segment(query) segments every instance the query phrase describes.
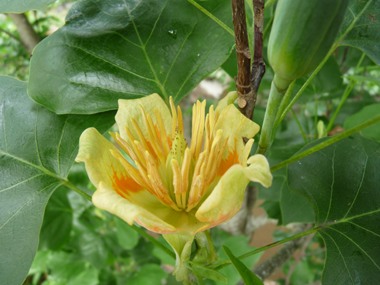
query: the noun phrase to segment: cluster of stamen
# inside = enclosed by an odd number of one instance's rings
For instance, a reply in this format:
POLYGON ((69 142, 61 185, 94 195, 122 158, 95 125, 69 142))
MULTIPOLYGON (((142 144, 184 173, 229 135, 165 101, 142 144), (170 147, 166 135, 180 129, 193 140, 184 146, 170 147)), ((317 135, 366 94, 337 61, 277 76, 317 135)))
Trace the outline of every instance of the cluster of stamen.
POLYGON ((129 163, 125 157, 118 152, 112 151, 113 156, 120 161, 134 181, 153 195, 164 205, 169 206, 178 211, 191 211, 207 193, 209 187, 217 176, 218 168, 222 161, 223 154, 228 142, 228 138, 223 139, 222 130, 215 130, 215 124, 219 118, 212 105, 209 109, 209 113, 205 116, 206 101, 198 102, 193 106, 192 125, 192 140, 189 148, 184 137, 184 133, 182 112, 180 107, 175 108, 172 98, 170 98, 170 104, 173 120, 171 135, 166 132, 162 116, 158 109, 155 109, 156 124, 140 105, 147 132, 145 136, 134 119, 131 120, 135 133, 138 137, 133 136, 131 129, 125 128, 128 140, 124 140, 118 133, 111 134, 117 143, 134 162, 136 167, 129 163))

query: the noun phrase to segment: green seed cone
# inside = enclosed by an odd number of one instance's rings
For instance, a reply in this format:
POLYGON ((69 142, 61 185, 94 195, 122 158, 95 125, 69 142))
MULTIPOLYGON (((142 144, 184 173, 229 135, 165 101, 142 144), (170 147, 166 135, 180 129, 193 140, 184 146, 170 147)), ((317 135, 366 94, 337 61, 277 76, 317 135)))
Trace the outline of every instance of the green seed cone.
POLYGON ((313 71, 325 57, 335 40, 346 11, 348 6, 349 0, 278 0, 278 2, 268 46, 268 55, 269 61, 277 76, 276 85, 279 89, 287 89, 287 84, 294 80, 302 77, 313 71))

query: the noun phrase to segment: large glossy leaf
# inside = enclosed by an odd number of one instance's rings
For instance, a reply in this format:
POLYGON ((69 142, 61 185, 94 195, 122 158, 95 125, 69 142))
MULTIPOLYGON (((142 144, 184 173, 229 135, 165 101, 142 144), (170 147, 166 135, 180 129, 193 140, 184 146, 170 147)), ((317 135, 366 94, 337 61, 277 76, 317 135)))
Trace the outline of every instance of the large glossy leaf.
MULTIPOLYGON (((313 205, 316 215, 316 225, 320 227, 318 231, 323 238, 327 248, 326 260, 322 280, 322 284, 377 284, 380 277, 380 175, 380 143, 365 138, 357 134, 340 141, 288 166, 288 178, 289 186, 294 190, 307 197, 313 205)), ((311 147, 317 143, 313 143, 305 148, 311 147)))
POLYGON ((59 116, 30 100, 26 92, 26 82, 22 82, 12 78, 2 76, 0 80, 0 217, 0 284, 21 284, 25 277, 33 260, 38 244, 38 237, 46 204, 54 190, 64 182, 76 155, 80 134, 88 127, 95 126, 101 131, 107 130, 113 123, 114 112, 110 112, 91 116, 69 115, 59 116))
POLYGON ((22 13, 27 11, 36 9, 40 9, 56 1, 57 0, 3 0, 1 1, 0 2, 0 13, 22 13))
POLYGON ((350 4, 341 28, 341 34, 345 31, 352 21, 363 9, 369 1, 371 1, 371 3, 358 20, 351 31, 347 34, 341 43, 343 45, 352 46, 358 48, 367 54, 376 64, 380 65, 380 36, 379 32, 380 26, 380 2, 376 0, 359 0, 361 1, 354 0, 350 0, 350 4))
MULTIPOLYGON (((29 95, 34 100, 59 114, 68 113, 90 114, 118 108, 117 99, 139 98, 154 93, 160 94, 167 102, 170 95, 177 104, 205 77, 223 63, 231 53, 234 39, 229 33, 187 1, 169 0, 144 0, 132 1, 114 0, 109 1, 91 0, 77 2, 68 13, 66 25, 40 43, 33 52, 28 90, 29 95)), ((206 9, 228 25, 232 25, 230 1, 211 0, 201 3, 206 9)))

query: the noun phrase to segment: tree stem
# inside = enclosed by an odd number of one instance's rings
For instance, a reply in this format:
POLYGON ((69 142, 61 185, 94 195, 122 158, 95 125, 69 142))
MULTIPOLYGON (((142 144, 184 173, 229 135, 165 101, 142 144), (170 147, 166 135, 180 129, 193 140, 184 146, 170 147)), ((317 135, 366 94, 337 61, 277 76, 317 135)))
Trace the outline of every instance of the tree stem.
POLYGON ((237 99, 240 110, 245 116, 251 119, 252 113, 249 109, 254 103, 253 100, 254 95, 252 91, 251 80, 251 53, 249 47, 248 34, 247 29, 245 9, 245 0, 231 0, 234 30, 235 36, 236 48, 238 71, 237 78, 235 78, 238 95, 238 99, 237 99))
POLYGON ((273 172, 279 169, 300 159, 305 157, 326 147, 332 144, 353 134, 371 125, 380 121, 380 115, 377 115, 371 119, 351 129, 341 133, 328 139, 313 147, 278 164, 272 167, 271 168, 271 172, 273 172))
MULTIPOLYGON (((313 228, 311 229, 306 231, 295 235, 284 239, 274 243, 268 245, 257 249, 240 256, 237 258, 240 260, 256 254, 271 248, 302 237, 313 233, 318 231, 319 228, 313 228)), ((231 261, 225 261, 220 263, 214 264, 208 267, 212 267, 215 270, 219 270, 231 264, 231 261)))
POLYGON ((254 20, 254 55, 252 65, 251 82, 254 89, 253 99, 252 116, 254 111, 256 100, 257 92, 259 88, 262 78, 265 73, 266 68, 265 63, 263 59, 263 49, 264 17, 264 0, 253 0, 254 20))
POLYGON ((21 39, 22 44, 29 54, 31 54, 34 48, 41 40, 41 38, 37 35, 32 26, 29 22, 25 14, 18 14, 11 13, 7 14, 12 20, 16 26, 21 39))
POLYGON ((279 92, 273 81, 272 83, 265 114, 261 132, 260 137, 259 143, 257 151, 258 154, 264 154, 269 147, 271 143, 272 133, 274 128, 274 124, 281 102, 284 96, 284 92, 279 92))
MULTIPOLYGON (((351 92, 354 87, 356 83, 357 82, 353 79, 351 79, 349 84, 347 86, 345 91, 342 96, 342 98, 327 127, 324 133, 324 136, 326 136, 329 131, 330 131, 339 112, 341 108, 351 92)), ((364 53, 363 53, 355 69, 355 73, 357 72, 361 64, 364 59, 366 54, 364 53)))

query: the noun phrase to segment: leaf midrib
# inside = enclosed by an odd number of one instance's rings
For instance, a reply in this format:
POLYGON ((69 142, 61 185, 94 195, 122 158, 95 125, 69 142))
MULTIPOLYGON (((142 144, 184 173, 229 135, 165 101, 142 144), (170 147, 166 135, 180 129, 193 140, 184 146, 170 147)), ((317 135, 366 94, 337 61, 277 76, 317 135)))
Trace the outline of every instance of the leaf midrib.
POLYGON ((11 158, 19 161, 23 163, 39 170, 50 176, 51 176, 62 181, 62 183, 67 181, 66 179, 61 177, 45 168, 46 167, 36 165, 28 161, 16 156, 2 150, 0 150, 0 154, 2 154, 11 158))

